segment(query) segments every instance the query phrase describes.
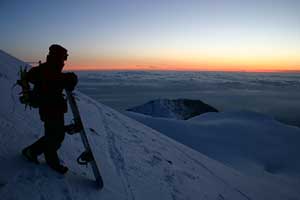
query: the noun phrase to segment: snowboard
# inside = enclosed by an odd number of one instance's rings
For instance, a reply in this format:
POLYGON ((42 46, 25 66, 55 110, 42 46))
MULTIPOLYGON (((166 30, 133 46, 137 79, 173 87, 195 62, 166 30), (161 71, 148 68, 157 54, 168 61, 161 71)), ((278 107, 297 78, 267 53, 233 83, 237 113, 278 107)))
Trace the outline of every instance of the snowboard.
POLYGON ((95 160, 94 159, 93 153, 89 143, 88 138, 85 131, 81 118, 80 114, 74 95, 71 91, 66 90, 66 95, 73 115, 74 121, 75 124, 80 127, 80 131, 79 131, 85 150, 86 151, 82 154, 88 155, 89 159, 90 160, 86 163, 90 164, 91 167, 96 181, 96 183, 99 189, 102 189, 104 185, 102 177, 99 169, 95 160))

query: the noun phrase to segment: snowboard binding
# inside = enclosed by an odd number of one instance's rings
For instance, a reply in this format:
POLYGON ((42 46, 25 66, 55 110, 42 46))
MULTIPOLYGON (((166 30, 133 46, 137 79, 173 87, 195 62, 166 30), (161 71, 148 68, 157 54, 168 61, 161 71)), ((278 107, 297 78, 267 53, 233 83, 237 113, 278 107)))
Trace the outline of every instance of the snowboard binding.
POLYGON ((79 133, 83 128, 79 123, 75 123, 75 122, 71 124, 65 126, 65 132, 69 134, 70 135, 72 135, 76 133, 79 133))
POLYGON ((94 158, 91 152, 92 151, 84 151, 77 159, 77 163, 80 165, 86 165, 90 162, 94 160, 94 158))

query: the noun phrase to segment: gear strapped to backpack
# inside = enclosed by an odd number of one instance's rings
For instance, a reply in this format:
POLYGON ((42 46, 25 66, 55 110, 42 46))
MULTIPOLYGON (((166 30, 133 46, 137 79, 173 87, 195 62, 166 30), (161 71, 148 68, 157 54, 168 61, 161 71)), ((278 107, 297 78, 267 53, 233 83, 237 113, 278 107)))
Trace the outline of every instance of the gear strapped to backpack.
POLYGON ((19 72, 19 80, 17 80, 17 85, 21 86, 22 91, 19 94, 19 99, 22 104, 25 104, 25 108, 27 108, 28 105, 31 108, 38 108, 40 105, 40 96, 38 90, 38 86, 39 85, 35 84, 32 89, 28 79, 28 74, 27 67, 22 68, 22 66, 21 65, 19 72))
POLYGON ((76 85, 78 81, 77 76, 73 72, 59 73, 51 74, 49 69, 46 63, 40 63, 40 66, 34 67, 27 71, 27 67, 20 67, 19 75, 19 79, 16 84, 21 86, 22 90, 19 95, 20 102, 25 105, 25 109, 28 105, 31 108, 41 108, 42 104, 46 102, 52 104, 52 106, 55 104, 56 109, 62 107, 62 101, 64 101, 64 95, 61 93, 63 89, 67 89, 72 91, 76 85), (31 88, 31 82, 34 85, 31 88))

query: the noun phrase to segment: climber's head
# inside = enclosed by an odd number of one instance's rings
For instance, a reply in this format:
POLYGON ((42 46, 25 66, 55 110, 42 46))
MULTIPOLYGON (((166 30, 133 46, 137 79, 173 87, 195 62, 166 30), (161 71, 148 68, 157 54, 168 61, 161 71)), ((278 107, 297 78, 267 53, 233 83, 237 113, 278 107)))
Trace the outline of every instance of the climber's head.
POLYGON ((56 66, 51 66, 54 67, 58 67, 58 71, 59 70, 61 71, 64 65, 64 61, 66 61, 68 56, 67 49, 66 49, 60 45, 56 44, 52 44, 49 48, 49 54, 47 56, 47 62, 52 64, 56 66))

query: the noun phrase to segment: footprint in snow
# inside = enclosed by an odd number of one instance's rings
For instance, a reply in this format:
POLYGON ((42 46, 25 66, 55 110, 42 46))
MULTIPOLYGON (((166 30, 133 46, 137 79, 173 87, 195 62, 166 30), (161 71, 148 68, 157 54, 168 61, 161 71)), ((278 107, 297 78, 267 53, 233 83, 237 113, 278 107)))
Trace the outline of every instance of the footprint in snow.
POLYGON ((157 156, 153 155, 151 159, 152 160, 148 160, 147 163, 151 165, 152 167, 158 165, 160 162, 161 164, 162 159, 157 156))

